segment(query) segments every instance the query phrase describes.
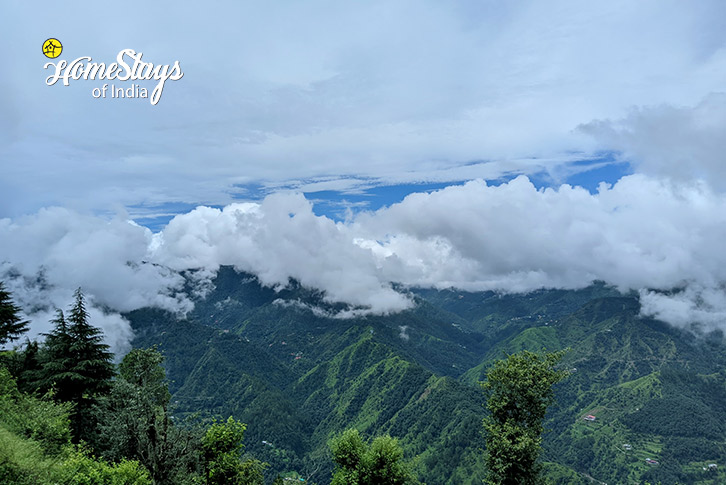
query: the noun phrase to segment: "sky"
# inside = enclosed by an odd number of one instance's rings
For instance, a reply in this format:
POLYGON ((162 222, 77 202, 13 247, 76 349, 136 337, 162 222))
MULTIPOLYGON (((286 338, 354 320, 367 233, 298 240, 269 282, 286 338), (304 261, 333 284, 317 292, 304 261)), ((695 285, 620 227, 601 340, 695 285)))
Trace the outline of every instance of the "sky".
POLYGON ((642 312, 680 326, 726 327, 726 256, 721 248, 726 229, 726 5, 720 1, 404 1, 341 2, 311 0, 304 2, 208 2, 204 6, 169 2, 109 4, 74 2, 61 8, 40 9, 29 2, 4 2, 0 8, 3 65, 0 80, 0 275, 33 323, 34 334, 45 330, 54 307, 67 307, 73 289, 82 285, 102 326, 117 349, 127 347, 131 332, 120 313, 149 304, 184 313, 195 296, 182 293, 179 270, 196 269, 202 292, 220 264, 255 273, 265 285, 280 286, 292 278, 324 291, 331 301, 350 303, 348 315, 399 311, 413 304, 410 296, 393 290, 393 284, 520 292, 541 288, 578 288, 597 280, 641 293, 642 312), (84 57, 110 65, 123 49, 131 49, 156 66, 179 64, 183 78, 165 82, 160 100, 110 97, 112 88, 153 90, 158 80, 80 79, 47 85, 57 63, 84 57), (63 52, 56 60, 44 57, 41 46, 50 36, 63 42, 63 52), (105 98, 92 95, 109 83, 105 98))

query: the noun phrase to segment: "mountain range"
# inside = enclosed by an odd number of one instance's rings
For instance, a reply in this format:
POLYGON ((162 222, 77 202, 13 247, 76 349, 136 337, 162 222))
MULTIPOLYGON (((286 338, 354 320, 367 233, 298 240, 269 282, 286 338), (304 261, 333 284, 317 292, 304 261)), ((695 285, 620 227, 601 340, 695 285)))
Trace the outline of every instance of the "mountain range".
POLYGON ((430 484, 480 484, 484 478, 483 393, 479 385, 493 362, 517 351, 568 350, 561 363, 569 375, 556 388, 556 403, 548 413, 543 459, 547 475, 554 483, 615 483, 712 484, 726 482, 726 348, 723 332, 676 328, 640 314, 639 296, 597 283, 581 290, 541 290, 525 294, 405 288, 415 305, 400 313, 343 318, 345 305, 327 303, 324 294, 291 281, 285 289, 264 287, 254 276, 222 266, 213 281, 213 288, 196 300, 194 310, 183 317, 159 309, 145 308, 125 314, 135 332, 134 347, 157 346, 163 352, 176 418, 231 415, 249 425, 245 437, 246 452, 269 463, 268 475, 297 476, 318 484, 330 483, 332 466, 327 443, 338 432, 353 426, 368 438, 387 433, 399 439, 409 463, 422 482, 430 484))

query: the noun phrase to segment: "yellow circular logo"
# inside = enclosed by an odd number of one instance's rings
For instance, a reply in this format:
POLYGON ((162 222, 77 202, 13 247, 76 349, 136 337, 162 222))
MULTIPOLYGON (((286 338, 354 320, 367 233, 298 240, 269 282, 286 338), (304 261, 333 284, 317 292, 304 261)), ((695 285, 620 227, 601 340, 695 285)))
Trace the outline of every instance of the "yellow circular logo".
POLYGON ((44 55, 49 58, 54 58, 58 57, 61 53, 63 48, 61 42, 57 39, 53 38, 49 38, 44 42, 42 46, 44 55))

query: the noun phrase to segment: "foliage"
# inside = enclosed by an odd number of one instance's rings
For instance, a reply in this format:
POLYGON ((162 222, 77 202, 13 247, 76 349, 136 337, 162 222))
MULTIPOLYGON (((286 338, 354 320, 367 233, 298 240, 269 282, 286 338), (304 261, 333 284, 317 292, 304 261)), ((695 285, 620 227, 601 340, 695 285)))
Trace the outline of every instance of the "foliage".
POLYGON ((4 425, 0 424, 0 483, 24 485, 31 485, 49 483, 56 469, 57 460, 46 456, 41 444, 32 440, 22 437, 8 430, 4 425))
POLYGON ((134 349, 125 356, 119 366, 119 378, 124 380, 142 390, 149 398, 154 405, 166 407, 171 396, 168 389, 165 372, 162 365, 164 359, 162 354, 155 348, 138 349, 134 349))
POLYGON ((115 464, 109 464, 103 461, 95 459, 84 450, 80 449, 69 453, 62 463, 56 476, 59 483, 70 485, 149 485, 153 483, 147 472, 138 462, 123 460, 115 464))
POLYGON ((357 429, 348 429, 331 441, 330 447, 334 462, 337 466, 332 481, 333 485, 354 484, 361 483, 363 472, 362 467, 363 457, 367 451, 367 447, 360 436, 357 429))
MULTIPOLYGON (((207 298, 197 301, 187 320, 155 309, 141 309, 127 315, 135 334, 134 347, 159 347, 165 361, 150 353, 132 353, 109 390, 85 394, 98 402, 96 420, 84 427, 94 433, 87 437, 94 453, 113 464, 139 456, 156 457, 142 464, 158 479, 168 456, 179 456, 180 466, 166 483, 205 483, 201 425, 192 428, 185 416, 231 416, 246 424, 244 450, 272 465, 266 471, 237 452, 229 466, 252 472, 244 480, 295 478, 323 485, 331 481, 333 467, 327 439, 352 426, 367 436, 396 435, 413 472, 430 484, 479 485, 484 477, 481 390, 477 384, 502 353, 573 347, 561 363, 571 374, 556 387, 557 406, 550 406, 543 425, 552 430, 541 440, 543 475, 553 483, 593 483, 587 476, 606 483, 724 483, 726 447, 723 440, 726 418, 726 350, 723 334, 683 331, 641 316, 637 295, 623 295, 600 284, 577 291, 543 290, 522 295, 450 290, 410 290, 417 305, 398 314, 341 320, 329 318, 306 308, 342 309, 324 301, 324 296, 294 284, 282 290, 261 286, 253 277, 222 267, 207 298), (719 463, 719 471, 703 471, 707 463, 719 463), (598 416, 594 423, 582 419, 587 413, 598 416), (660 465, 647 465, 645 458, 657 459, 660 465), (172 418, 167 390, 174 405, 172 418)), ((50 387, 41 383, 43 364, 49 361, 46 345, 27 342, 2 358, 17 382, 0 409, 0 456, 10 457, 0 483, 49 483, 67 455, 71 401, 61 406, 44 394, 50 387)), ((68 351, 55 360, 61 370, 68 351)), ((71 324, 66 311, 66 334, 71 324)))
POLYGON ((70 310, 68 333, 71 339, 70 351, 76 360, 74 370, 80 378, 78 387, 72 390, 76 392, 75 396, 96 395, 104 393, 110 387, 110 379, 116 374, 112 363, 113 355, 109 350, 109 346, 103 343, 103 335, 100 329, 90 325, 88 312, 85 307, 84 297, 80 288, 75 291, 75 301, 70 310))
POLYGON ((42 445, 48 454, 57 454, 62 447, 70 442, 69 418, 70 406, 66 404, 56 404, 48 398, 40 399, 20 392, 6 368, 0 367, 0 415, 2 419, 2 424, 9 430, 21 436, 34 440, 42 445))
POLYGON ((257 460, 250 459, 243 462, 239 456, 244 447, 242 442, 246 425, 236 420, 231 416, 224 422, 215 421, 207 430, 202 440, 202 447, 205 467, 206 483, 217 485, 231 484, 236 485, 260 485, 264 482, 263 473, 267 465, 257 460))
POLYGON ((76 362, 71 352, 72 340, 68 330, 68 324, 62 310, 57 309, 55 319, 51 321, 53 328, 51 332, 45 335, 45 339, 41 363, 42 367, 40 378, 39 387, 48 390, 53 389, 55 398, 64 402, 71 402, 72 398, 76 393, 74 389, 74 382, 82 378, 75 373, 76 362))
POLYGON ((156 348, 133 350, 125 356, 120 365, 120 374, 114 382, 109 394, 100 398, 94 412, 98 423, 97 433, 93 440, 94 447, 104 456, 112 460, 127 459, 137 460, 146 467, 157 484, 176 484, 190 481, 198 466, 198 436, 192 431, 175 425, 172 421, 168 410, 169 394, 164 371, 161 365, 163 358, 156 348))
POLYGON ((100 330, 89 323, 89 318, 82 292, 79 288, 75 293, 75 303, 71 306, 68 321, 61 310, 58 310, 53 331, 45 336, 42 386, 53 389, 55 399, 61 402, 69 402, 75 404, 70 420, 74 438, 78 441, 92 439, 90 433, 95 425, 90 411, 97 397, 109 390, 111 379, 114 375, 113 356, 109 351, 109 346, 103 343, 103 336, 100 330))
POLYGON ((9 292, 4 289, 4 284, 0 281, 0 348, 9 342, 18 339, 21 334, 28 330, 28 321, 23 321, 19 314, 20 308, 15 305, 9 292))
POLYGON ((8 368, 16 379, 18 387, 21 391, 28 393, 39 393, 41 388, 41 381, 43 374, 41 359, 41 348, 37 341, 27 339, 22 348, 12 352, 12 357, 8 362, 8 368))
POLYGON ((18 391, 17 387, 6 368, 0 367, 0 483, 29 484, 55 484, 84 485, 88 484, 125 485, 147 485, 152 483, 148 473, 138 462, 123 460, 114 465, 94 458, 85 450, 70 444, 69 412, 70 405, 37 398, 18 391))
POLYGON ((364 443, 356 429, 348 429, 332 440, 330 446, 334 461, 337 467, 333 475, 332 485, 401 485, 417 483, 406 465, 402 462, 403 452, 397 440, 387 435, 376 437, 369 446, 364 443))
MULTIPOLYGON (((400 340, 398 326, 387 336, 380 327, 343 325, 338 320, 324 321, 311 315, 273 305, 266 307, 265 325, 254 331, 276 328, 275 343, 264 340, 260 343, 252 333, 227 333, 193 320, 180 321, 152 310, 137 311, 128 316, 137 336, 135 346, 161 344, 178 417, 197 410, 214 415, 232 416, 248 424, 245 434, 245 450, 271 465, 266 477, 269 482, 279 472, 283 477, 296 470, 304 480, 323 484, 329 482, 332 472, 327 443, 329 437, 352 425, 369 434, 391 434, 398 437, 403 448, 422 458, 411 462, 411 468, 432 483, 481 483, 485 471, 477 450, 485 444, 479 428, 481 419, 480 392, 448 377, 440 377, 395 351, 380 339, 400 340), (300 360, 289 354, 304 345, 311 347, 300 360)), ((216 316, 226 318, 227 313, 217 311, 216 316)))
MULTIPOLYGON (((135 346, 161 345, 178 415, 197 412, 234 417, 249 424, 245 433, 246 451, 271 464, 268 481, 296 470, 307 480, 326 485, 333 474, 327 448, 328 438, 351 426, 370 436, 389 434, 397 437, 416 474, 430 484, 479 485, 485 476, 480 387, 475 384, 503 353, 572 347, 561 364, 572 373, 556 387, 557 406, 550 406, 544 425, 553 431, 542 435, 542 460, 556 465, 543 471, 555 483, 577 483, 572 476, 590 483, 585 474, 606 483, 639 483, 657 468, 669 472, 667 483, 704 481, 701 467, 726 455, 722 438, 690 448, 672 442, 659 432, 680 418, 663 406, 648 408, 648 401, 682 395, 705 404, 711 417, 701 424, 726 420, 720 388, 726 389, 726 352, 722 335, 695 335, 641 316, 637 294, 623 294, 600 283, 578 291, 544 290, 523 294, 410 289, 416 307, 394 315, 334 320, 297 305, 282 305, 279 300, 326 308, 319 297, 294 285, 279 291, 260 285, 252 275, 221 267, 209 296, 195 302, 195 309, 186 320, 148 308, 127 315, 136 336, 135 346), (688 378, 676 379, 664 370, 676 363, 688 371, 688 378), (672 463, 690 478, 682 481, 663 463, 672 463), (658 416, 640 414, 638 409, 658 409, 658 416), (647 456, 662 462, 654 468, 644 462, 647 456), (631 415, 645 418, 637 426, 627 419, 631 415), (583 421, 584 414, 597 414, 596 422, 583 421), (401 326, 407 326, 409 340, 401 338, 401 326), (632 444, 632 452, 624 452, 624 443, 632 444)), ((712 483, 724 483, 715 474, 712 483)), ((695 409, 704 417, 706 409, 695 409)))
POLYGON ((264 473, 268 466, 268 464, 253 458, 248 458, 241 462, 239 469, 239 475, 238 480, 240 484, 249 485, 264 485, 264 473))
POLYGON ((497 484, 525 485, 541 483, 542 479, 540 474, 541 466, 537 462, 541 449, 541 436, 544 429, 543 423, 547 409, 554 401, 553 386, 565 376, 565 372, 555 369, 555 365, 562 359, 563 352, 537 354, 525 350, 497 362, 487 373, 487 379, 483 386, 488 395, 486 406, 490 414, 484 419, 484 426, 487 436, 486 460, 488 468, 488 483, 497 484))
POLYGON ((148 473, 138 462, 123 460, 115 465, 96 459, 84 451, 68 445, 59 457, 51 457, 45 454, 43 447, 36 441, 21 438, 0 426, 0 483, 12 483, 18 485, 58 484, 71 485, 149 485, 153 483, 148 473))

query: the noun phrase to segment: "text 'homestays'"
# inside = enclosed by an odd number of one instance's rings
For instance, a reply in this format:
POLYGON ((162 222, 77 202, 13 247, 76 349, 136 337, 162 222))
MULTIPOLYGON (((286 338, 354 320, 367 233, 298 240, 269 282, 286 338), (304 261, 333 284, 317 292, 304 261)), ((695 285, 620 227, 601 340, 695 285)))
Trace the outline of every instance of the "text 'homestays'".
MULTIPOLYGON (((132 49, 124 49, 119 52, 115 62, 108 64, 104 63, 92 62, 92 58, 87 56, 77 58, 69 63, 65 60, 61 60, 56 63, 50 61, 44 65, 45 70, 51 67, 55 68, 55 72, 46 78, 46 84, 51 86, 62 80, 63 85, 69 86, 71 80, 105 80, 128 81, 154 80, 158 81, 151 94, 150 101, 152 105, 156 105, 160 100, 166 80, 176 81, 184 77, 178 60, 172 65, 156 65, 152 63, 142 61, 143 52, 136 52, 132 49)), ((147 89, 133 85, 132 91, 137 95, 129 97, 148 97, 147 89)), ((92 91, 93 97, 105 97, 106 84, 104 87, 104 96, 98 96, 96 91, 101 92, 101 88, 96 88, 92 91)))

